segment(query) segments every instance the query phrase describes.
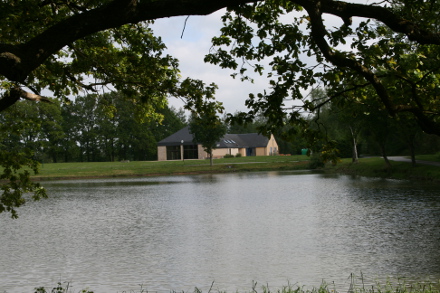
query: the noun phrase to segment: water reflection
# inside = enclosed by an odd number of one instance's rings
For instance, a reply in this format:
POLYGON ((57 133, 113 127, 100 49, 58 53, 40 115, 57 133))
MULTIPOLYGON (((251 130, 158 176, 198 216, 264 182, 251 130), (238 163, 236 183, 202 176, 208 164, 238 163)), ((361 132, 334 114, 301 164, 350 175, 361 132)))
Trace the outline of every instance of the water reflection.
POLYGON ((51 199, 29 204, 20 211, 21 217, 16 222, 1 214, 0 239, 0 292, 32 292, 33 287, 53 285, 60 280, 71 281, 77 290, 88 287, 96 292, 119 292, 139 289, 141 284, 150 291, 191 290, 196 286, 206 291, 214 280, 216 288, 230 292, 251 290, 252 280, 275 287, 297 282, 313 286, 319 285, 322 279, 342 285, 348 284, 350 273, 363 273, 371 280, 388 276, 407 277, 413 279, 440 278, 440 187, 430 184, 416 184, 408 182, 293 172, 250 173, 144 178, 117 180, 96 180, 48 182, 51 199))

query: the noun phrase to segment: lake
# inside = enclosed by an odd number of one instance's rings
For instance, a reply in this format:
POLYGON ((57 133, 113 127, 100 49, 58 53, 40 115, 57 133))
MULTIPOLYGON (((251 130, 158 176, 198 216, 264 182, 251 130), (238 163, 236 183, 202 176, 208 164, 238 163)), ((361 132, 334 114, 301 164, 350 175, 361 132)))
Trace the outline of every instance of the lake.
POLYGON ((344 292, 350 283, 350 274, 363 275, 367 284, 372 284, 377 280, 405 278, 409 281, 440 280, 440 184, 365 178, 305 172, 258 172, 253 173, 220 174, 122 179, 85 180, 44 182, 51 198, 37 202, 29 202, 19 210, 19 220, 13 220, 6 214, 0 214, 0 292, 16 293, 31 292, 37 286, 54 287, 58 281, 69 282, 73 292, 88 288, 96 293, 144 290, 161 292, 180 291, 193 291, 196 286, 206 293, 214 281, 213 290, 251 292, 253 281, 258 282, 257 290, 267 283, 272 290, 288 284, 319 286, 324 279, 344 292))

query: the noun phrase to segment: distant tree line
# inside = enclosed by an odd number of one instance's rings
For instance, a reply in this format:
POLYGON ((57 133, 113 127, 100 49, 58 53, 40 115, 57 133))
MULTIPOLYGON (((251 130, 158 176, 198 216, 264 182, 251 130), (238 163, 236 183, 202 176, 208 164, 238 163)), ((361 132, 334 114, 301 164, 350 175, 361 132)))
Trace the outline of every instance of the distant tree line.
MULTIPOLYGON (((181 129, 189 123, 183 110, 162 105, 153 111, 143 108, 134 100, 124 98, 120 93, 112 92, 101 95, 80 96, 68 103, 61 103, 55 100, 50 103, 36 103, 23 100, 7 110, 0 113, 1 132, 0 147, 6 150, 18 150, 24 153, 33 153, 34 159, 43 163, 54 162, 88 162, 134 160, 157 160, 157 142, 181 129)), ((369 108, 364 103, 361 110, 356 108, 356 104, 342 105, 330 102, 321 107, 319 111, 309 116, 308 122, 310 131, 314 129, 326 135, 320 140, 309 141, 310 136, 300 127, 289 129, 290 136, 283 128, 274 134, 278 144, 280 154, 301 154, 305 148, 317 153, 327 152, 328 156, 352 157, 355 162, 359 155, 380 155, 387 159, 387 155, 409 155, 413 157, 417 153, 437 153, 440 145, 439 136, 425 134, 411 117, 400 116, 398 120, 391 118, 387 112, 373 105, 369 108), (334 148, 325 150, 329 145, 334 148)), ((265 115, 257 115, 253 121, 241 121, 238 113, 226 115, 222 120, 227 132, 236 134, 261 132, 266 124, 265 115)), ((326 91, 318 90, 312 93, 312 100, 316 102, 326 98, 326 91)))
POLYGON ((325 89, 318 89, 311 92, 311 103, 319 104, 325 101, 310 117, 310 129, 323 134, 320 140, 315 140, 312 146, 313 150, 324 156, 332 157, 352 158, 355 163, 359 156, 378 155, 383 157, 389 168, 390 164, 387 156, 396 155, 410 156, 415 165, 415 154, 431 154, 439 152, 440 146, 440 138, 436 135, 427 134, 421 129, 413 116, 403 113, 397 117, 393 117, 375 101, 363 100, 359 103, 352 95, 337 101, 329 101, 328 94, 325 89))
MULTIPOLYGON (((353 98, 348 98, 337 101, 330 101, 326 89, 319 88, 312 91, 309 100, 311 104, 321 104, 316 111, 302 115, 306 118, 304 122, 306 126, 297 125, 293 128, 286 119, 284 128, 280 127, 273 133, 277 141, 280 154, 301 154, 303 149, 307 149, 311 152, 321 156, 320 160, 327 161, 335 160, 339 158, 352 158, 354 162, 361 156, 383 156, 389 166, 388 156, 398 155, 411 156, 415 165, 415 154, 432 154, 440 152, 440 136, 425 133, 411 115, 402 114, 397 117, 393 117, 376 103, 364 101, 360 103, 353 102, 353 98)), ((255 119, 247 122, 238 112, 223 118, 228 127, 228 133, 252 133, 264 131, 267 121, 263 114, 255 115, 255 119)))
POLYGON ((41 162, 88 162, 130 160, 153 160, 157 159, 156 143, 185 126, 186 120, 183 110, 178 110, 165 106, 158 106, 154 115, 148 115, 148 109, 141 108, 135 101, 121 97, 117 92, 99 95, 80 96, 68 103, 61 103, 55 100, 50 103, 37 103, 26 101, 20 101, 7 110, 0 113, 1 126, 5 131, 1 131, 0 142, 0 148, 20 150, 24 152, 31 151, 35 159, 41 162))

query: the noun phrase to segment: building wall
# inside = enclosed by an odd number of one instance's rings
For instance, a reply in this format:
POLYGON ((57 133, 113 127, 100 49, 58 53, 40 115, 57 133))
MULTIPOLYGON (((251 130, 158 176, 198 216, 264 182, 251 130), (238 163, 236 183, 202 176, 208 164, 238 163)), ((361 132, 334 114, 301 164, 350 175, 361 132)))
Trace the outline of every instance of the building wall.
POLYGON ((199 159, 203 159, 208 158, 208 156, 206 152, 204 150, 202 146, 202 145, 199 144, 198 147, 198 157, 199 159))
POLYGON ((265 147, 257 147, 259 148, 255 148, 256 157, 257 156, 266 156, 268 155, 267 148, 265 147))
POLYGON ((167 159, 166 146, 159 146, 157 147, 158 161, 166 161, 167 159))
POLYGON ((231 151, 228 153, 234 156, 236 156, 239 152, 241 155, 240 149, 236 148, 232 148, 228 150, 231 151))
POLYGON ((213 153, 213 158, 220 158, 225 157, 223 156, 229 153, 229 149, 227 148, 221 148, 219 149, 214 149, 212 153, 213 153))
POLYGON ((239 148, 237 153, 240 153, 242 157, 245 157, 246 155, 246 149, 244 148, 239 148))
MULTIPOLYGON (((267 156, 272 155, 280 153, 279 152, 278 146, 273 135, 269 139, 267 147, 261 147, 255 148, 255 156, 267 156)), ((213 158, 221 158, 225 156, 223 155, 230 154, 236 156, 238 152, 242 156, 246 156, 246 148, 226 148, 222 149, 213 149, 213 158)), ((167 160, 167 155, 166 146, 158 146, 157 150, 158 152, 158 161, 163 161, 167 160)), ((209 158, 208 154, 204 151, 202 146, 198 144, 198 159, 205 159, 209 158)))
POLYGON ((255 148, 256 157, 257 156, 265 156, 276 155, 279 153, 278 146, 275 139, 273 135, 271 135, 271 136, 266 147, 259 147, 255 148))
POLYGON ((275 155, 279 154, 279 149, 275 139, 273 135, 271 135, 271 136, 266 149, 267 153, 267 155, 275 155))
POLYGON ((245 153, 241 152, 241 149, 235 148, 222 148, 218 149, 214 149, 213 152, 213 157, 216 158, 223 158, 226 154, 235 156, 238 154, 236 153, 241 153, 243 157, 243 153, 245 156, 245 153))

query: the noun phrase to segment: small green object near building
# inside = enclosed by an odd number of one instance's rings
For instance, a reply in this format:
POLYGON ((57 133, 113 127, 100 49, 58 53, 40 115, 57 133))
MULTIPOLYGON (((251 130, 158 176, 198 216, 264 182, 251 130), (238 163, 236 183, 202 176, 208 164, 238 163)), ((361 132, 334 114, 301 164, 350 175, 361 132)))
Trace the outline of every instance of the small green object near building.
POLYGON ((301 155, 307 155, 308 149, 301 149, 301 155))

